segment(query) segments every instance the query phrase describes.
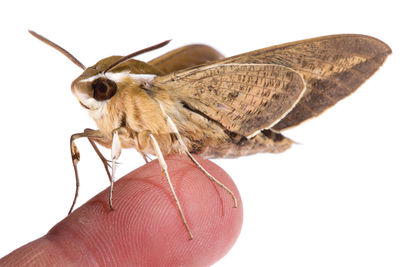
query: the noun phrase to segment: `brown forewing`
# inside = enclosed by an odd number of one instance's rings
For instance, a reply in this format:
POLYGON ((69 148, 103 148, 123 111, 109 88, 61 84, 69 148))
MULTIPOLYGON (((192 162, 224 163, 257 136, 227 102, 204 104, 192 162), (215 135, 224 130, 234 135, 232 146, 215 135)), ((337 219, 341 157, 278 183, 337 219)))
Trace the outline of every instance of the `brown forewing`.
MULTIPOLYGON (((378 39, 369 36, 352 34, 319 37, 275 46, 254 51, 209 63, 213 65, 235 63, 276 64, 288 67, 300 73, 303 77, 306 83, 307 90, 302 98, 292 110, 272 128, 279 131, 298 124, 305 120, 318 115, 322 112, 353 92, 381 66, 386 58, 391 52, 390 47, 378 39)), ((200 99, 192 99, 193 102, 200 102, 201 112, 208 114, 208 103, 200 99)), ((200 92, 194 92, 193 87, 189 94, 179 89, 181 94, 193 97, 194 94, 198 95, 207 88, 196 87, 200 92)), ((169 60, 178 66, 175 60, 182 57, 175 57, 172 50, 169 60)), ((175 73, 178 77, 193 70, 182 70, 175 73)), ((172 74, 158 79, 164 82, 176 75, 172 74)), ((178 70, 180 67, 173 67, 168 70, 178 70)), ((169 56, 165 56, 165 62, 169 64, 168 60, 169 56)), ((206 49, 196 56, 200 56, 201 53, 207 54, 206 49)), ((163 64, 163 60, 158 60, 159 65, 163 64)), ((221 116, 211 117, 216 120, 221 116)), ((212 114, 219 113, 215 109, 212 114)), ((168 82, 173 87, 172 80, 168 82)), ((248 104, 246 98, 244 105, 248 104)), ((248 133, 248 128, 243 130, 248 133)), ((230 98, 224 98, 223 101, 230 98)), ((225 103, 221 102, 221 106, 225 103)))
POLYGON ((214 65, 195 68, 155 78, 154 85, 168 89, 171 96, 186 107, 207 117, 219 123, 228 130, 248 137, 261 129, 270 128, 290 111, 294 107, 305 91, 305 84, 301 75, 291 69, 284 66, 272 64, 214 64, 214 65))
POLYGON ((353 92, 381 66, 386 58, 391 52, 390 47, 378 39, 369 36, 349 34, 350 35, 335 35, 316 38, 284 44, 254 51, 222 60, 220 64, 229 63, 271 63, 289 67, 302 74, 307 86, 307 90, 303 97, 290 113, 272 128, 279 131, 298 124, 305 120, 318 115, 326 109, 353 92))

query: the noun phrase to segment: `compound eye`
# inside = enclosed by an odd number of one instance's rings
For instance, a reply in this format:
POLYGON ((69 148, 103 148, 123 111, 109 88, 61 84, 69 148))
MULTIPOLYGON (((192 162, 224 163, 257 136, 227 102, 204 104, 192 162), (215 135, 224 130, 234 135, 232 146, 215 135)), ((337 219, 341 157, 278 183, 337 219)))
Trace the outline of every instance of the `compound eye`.
POLYGON ((107 100, 114 96, 117 90, 117 84, 113 81, 109 79, 103 78, 98 78, 92 82, 92 87, 94 91, 93 97, 97 100, 100 101, 107 100))

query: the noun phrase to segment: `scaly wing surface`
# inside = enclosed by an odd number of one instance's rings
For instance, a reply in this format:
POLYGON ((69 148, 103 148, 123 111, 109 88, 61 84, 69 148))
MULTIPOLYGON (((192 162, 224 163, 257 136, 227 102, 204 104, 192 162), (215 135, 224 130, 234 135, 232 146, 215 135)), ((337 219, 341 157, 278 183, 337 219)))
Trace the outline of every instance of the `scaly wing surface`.
POLYGON ((172 73, 168 75, 154 78, 154 85, 169 90, 169 94, 182 104, 186 108, 198 113, 220 124, 228 130, 246 136, 251 136, 261 129, 270 128, 282 119, 297 103, 301 98, 306 89, 304 81, 301 75, 288 67, 274 64, 222 64, 216 63, 172 73))

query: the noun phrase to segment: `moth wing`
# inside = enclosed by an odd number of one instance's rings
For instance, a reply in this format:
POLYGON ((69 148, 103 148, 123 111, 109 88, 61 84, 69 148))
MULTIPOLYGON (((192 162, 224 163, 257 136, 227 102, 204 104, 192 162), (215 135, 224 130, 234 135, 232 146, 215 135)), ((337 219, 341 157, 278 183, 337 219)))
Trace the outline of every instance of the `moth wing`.
POLYGON ((176 71, 194 66, 203 64, 207 62, 222 59, 223 55, 213 48, 209 46, 205 45, 197 44, 192 45, 188 45, 171 51, 148 62, 151 65, 155 67, 161 71, 166 74, 176 71))
POLYGON ((270 64, 276 64, 288 67, 296 71, 302 75, 306 83, 307 90, 302 98, 296 106, 278 123, 272 129, 279 131, 297 125, 305 120, 316 116, 339 101, 353 92, 379 68, 391 52, 390 47, 383 42, 373 37, 362 35, 348 34, 350 35, 336 35, 321 37, 289 43, 258 50, 221 60, 218 64, 241 63, 270 64))
POLYGON ((189 69, 155 78, 154 85, 169 90, 169 95, 185 107, 219 123, 228 130, 246 136, 251 136, 260 130, 272 127, 292 109, 300 99, 305 91, 305 83, 301 75, 288 67, 274 64, 215 64, 189 69))

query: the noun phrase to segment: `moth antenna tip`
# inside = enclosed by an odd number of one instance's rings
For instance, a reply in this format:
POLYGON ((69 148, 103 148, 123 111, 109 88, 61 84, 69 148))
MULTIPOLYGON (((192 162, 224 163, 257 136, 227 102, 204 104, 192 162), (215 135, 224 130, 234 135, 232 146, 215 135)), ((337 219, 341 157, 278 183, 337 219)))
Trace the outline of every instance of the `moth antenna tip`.
POLYGON ((85 70, 86 68, 83 64, 70 53, 66 50, 60 46, 51 41, 43 36, 39 34, 34 31, 28 29, 28 32, 41 41, 52 47, 60 52, 69 59, 76 65, 82 69, 85 70))
POLYGON ((38 35, 35 31, 28 29, 28 31, 31 35, 36 36, 38 35))

